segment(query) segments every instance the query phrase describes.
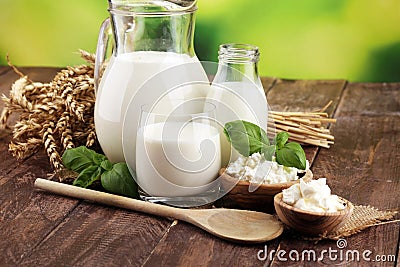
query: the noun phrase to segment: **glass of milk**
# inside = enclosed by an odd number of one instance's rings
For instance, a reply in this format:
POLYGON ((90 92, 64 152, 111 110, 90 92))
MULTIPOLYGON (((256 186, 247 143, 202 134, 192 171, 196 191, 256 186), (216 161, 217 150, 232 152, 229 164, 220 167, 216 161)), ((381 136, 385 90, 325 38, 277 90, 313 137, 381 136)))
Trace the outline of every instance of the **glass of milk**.
POLYGON ((219 190, 218 174, 221 164, 220 131, 215 121, 215 105, 202 99, 181 100, 169 113, 157 113, 153 105, 145 105, 141 106, 140 124, 138 128, 136 142, 136 166, 128 166, 136 170, 136 179, 140 188, 139 192, 142 199, 155 202, 163 202, 171 205, 185 207, 205 205, 214 201, 218 198, 219 190))

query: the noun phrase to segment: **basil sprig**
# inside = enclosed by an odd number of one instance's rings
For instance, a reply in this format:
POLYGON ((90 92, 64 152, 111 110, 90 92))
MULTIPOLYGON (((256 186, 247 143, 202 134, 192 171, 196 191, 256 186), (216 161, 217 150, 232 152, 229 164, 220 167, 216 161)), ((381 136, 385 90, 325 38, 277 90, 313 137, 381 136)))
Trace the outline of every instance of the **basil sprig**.
POLYGON ((100 180, 103 187, 109 192, 134 198, 138 198, 137 185, 128 168, 126 163, 117 163, 113 164, 103 155, 91 150, 84 146, 80 146, 80 147, 69 149, 64 152, 62 159, 64 166, 69 169, 79 173, 78 177, 74 180, 73 185, 86 188, 93 184, 93 182, 100 180))
POLYGON ((273 144, 270 144, 266 132, 256 124, 241 120, 236 120, 225 124, 224 132, 228 140, 239 153, 244 156, 248 156, 254 153, 258 152, 263 154, 266 160, 271 160, 275 155, 277 163, 278 163, 287 167, 295 167, 299 169, 306 169, 306 159, 304 151, 300 145, 300 144, 293 142, 287 142, 289 138, 289 134, 286 132, 281 132, 276 135, 273 141, 273 144))
POLYGON ((252 154, 257 152, 261 152, 264 148, 270 145, 268 138, 265 131, 261 128, 254 124, 250 122, 240 120, 236 120, 225 124, 224 132, 229 141, 232 145, 238 152, 244 156, 248 156, 252 154))

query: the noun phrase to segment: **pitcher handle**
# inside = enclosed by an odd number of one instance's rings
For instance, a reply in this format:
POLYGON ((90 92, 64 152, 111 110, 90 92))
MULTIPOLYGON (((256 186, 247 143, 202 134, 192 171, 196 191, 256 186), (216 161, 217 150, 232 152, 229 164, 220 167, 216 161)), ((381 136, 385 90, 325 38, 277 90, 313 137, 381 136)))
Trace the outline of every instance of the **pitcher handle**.
POLYGON ((106 59, 108 46, 110 39, 110 29, 111 27, 110 18, 106 18, 101 25, 99 34, 98 39, 96 51, 96 56, 94 72, 94 81, 95 93, 97 93, 103 69, 103 66, 106 59))

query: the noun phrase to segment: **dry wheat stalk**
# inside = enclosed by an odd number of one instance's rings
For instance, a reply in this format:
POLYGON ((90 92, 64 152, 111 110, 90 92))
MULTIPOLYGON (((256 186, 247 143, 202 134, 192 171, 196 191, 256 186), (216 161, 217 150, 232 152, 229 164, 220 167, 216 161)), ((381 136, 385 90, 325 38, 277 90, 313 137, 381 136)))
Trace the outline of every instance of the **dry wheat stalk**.
POLYGON ((92 54, 84 50, 79 49, 80 56, 87 62, 93 65, 95 64, 95 54, 92 54))
POLYGON ((6 128, 9 117, 12 113, 17 113, 19 117, 13 128, 13 138, 9 146, 10 151, 17 159, 25 159, 43 147, 48 155, 51 164, 55 171, 60 171, 63 167, 60 156, 66 149, 81 145, 93 146, 96 142, 96 137, 93 118, 95 97, 93 76, 94 72, 94 55, 80 49, 81 56, 90 64, 71 67, 61 70, 50 83, 33 82, 9 62, 14 71, 21 76, 11 87, 9 96, 2 95, 2 99, 5 105, 0 117, 0 129, 6 128))
POLYGON ((270 131, 275 132, 287 131, 290 135, 289 139, 304 144, 309 144, 329 148, 334 142, 334 136, 330 134, 330 130, 326 127, 328 123, 335 123, 337 119, 328 118, 328 114, 324 111, 332 104, 331 100, 327 105, 320 110, 315 112, 284 112, 270 111, 269 115, 271 119, 267 129, 270 131))

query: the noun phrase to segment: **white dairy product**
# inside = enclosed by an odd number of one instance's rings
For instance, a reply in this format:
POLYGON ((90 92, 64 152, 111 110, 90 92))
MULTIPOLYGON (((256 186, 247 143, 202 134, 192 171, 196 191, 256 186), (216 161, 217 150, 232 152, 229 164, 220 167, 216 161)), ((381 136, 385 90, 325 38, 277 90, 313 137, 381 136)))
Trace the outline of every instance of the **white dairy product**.
MULTIPOLYGON (((257 84, 249 80, 248 81, 232 82, 227 82, 213 83, 206 98, 217 106, 216 118, 219 123, 223 126, 225 123, 236 120, 243 120, 248 121, 260 126, 261 128, 266 129, 267 124, 268 108, 267 102, 263 88, 261 84, 257 84)), ((231 152, 231 145, 225 136, 221 134, 222 164, 224 167, 230 162, 230 159, 235 160, 238 158, 239 154, 233 147, 231 152)))
MULTIPOLYGON (((269 184, 282 183, 297 180, 299 172, 304 172, 304 170, 300 170, 296 168, 292 167, 286 167, 281 165, 274 161, 266 161, 263 156, 259 153, 255 153, 248 157, 244 157, 240 155, 236 161, 230 163, 226 169, 226 173, 238 179, 248 181, 252 183, 261 183, 269 184)), ((307 170, 309 164, 307 160, 307 170)))
POLYGON ((217 178, 220 167, 220 153, 219 130, 209 124, 193 122, 185 124, 178 122, 167 122, 148 125, 139 129, 136 148, 137 152, 136 166, 137 180, 140 187, 148 194, 152 196, 170 197, 195 195, 206 191, 207 185, 217 178))
POLYGON ((326 178, 321 178, 317 180, 313 180, 306 182, 302 179, 300 179, 300 183, 294 185, 287 189, 282 190, 283 196, 282 200, 286 203, 295 207, 306 211, 317 212, 336 212, 345 208, 343 202, 339 199, 337 195, 331 195, 331 191, 329 187, 326 183, 326 178))
MULTIPOLYGON (((141 105, 155 103, 160 96, 178 85, 193 81, 199 81, 208 82, 207 77, 200 63, 196 57, 189 57, 188 55, 169 52, 140 51, 123 54, 111 58, 100 83, 96 97, 95 114, 95 122, 97 137, 104 152, 110 161, 115 162, 120 162, 124 161, 122 145, 122 131, 124 115, 131 100, 133 105, 129 119, 129 143, 130 151, 134 151, 136 140, 136 135, 141 105), (191 66, 182 65, 189 62, 191 66), (155 79, 151 80, 152 77, 156 77, 155 79)), ((191 99, 197 97, 205 97, 206 93, 203 86, 193 85, 189 85, 170 92, 158 106, 158 111, 167 112, 174 106, 173 99, 191 99)), ((136 157, 132 156, 134 163, 136 157)))

